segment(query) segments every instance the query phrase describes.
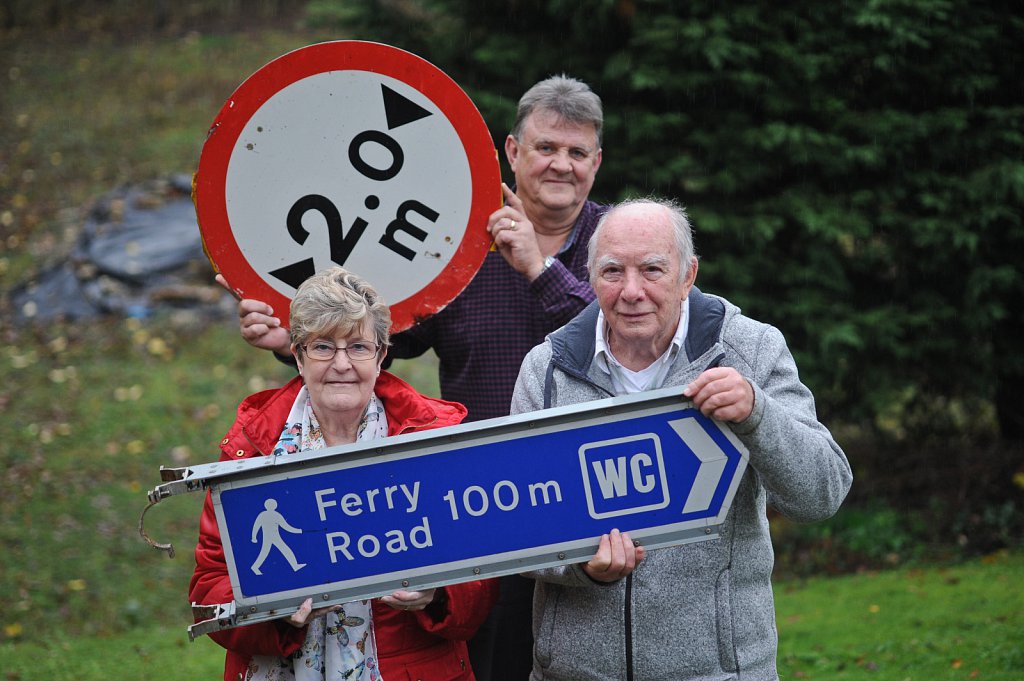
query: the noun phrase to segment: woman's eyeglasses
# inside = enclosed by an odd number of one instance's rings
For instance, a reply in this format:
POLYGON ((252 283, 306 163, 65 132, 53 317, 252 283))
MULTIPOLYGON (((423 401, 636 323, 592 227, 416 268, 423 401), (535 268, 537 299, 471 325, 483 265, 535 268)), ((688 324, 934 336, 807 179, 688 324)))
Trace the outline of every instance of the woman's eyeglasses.
POLYGON ((315 340, 301 346, 310 359, 321 361, 328 361, 334 359, 338 351, 344 351, 351 361, 362 361, 374 358, 378 351, 378 345, 364 341, 354 341, 345 346, 339 346, 329 340, 315 340))

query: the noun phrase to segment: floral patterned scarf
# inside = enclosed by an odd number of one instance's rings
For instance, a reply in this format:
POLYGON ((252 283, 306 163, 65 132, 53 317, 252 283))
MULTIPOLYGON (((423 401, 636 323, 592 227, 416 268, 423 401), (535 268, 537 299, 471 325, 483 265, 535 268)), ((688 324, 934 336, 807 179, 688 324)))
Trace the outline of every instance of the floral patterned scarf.
MULTIPOLYGON (((306 638, 301 649, 287 657, 255 656, 251 659, 245 681, 324 681, 338 679, 349 681, 382 681, 378 665, 370 600, 346 603, 341 611, 313 619, 308 625, 306 638)), ((273 454, 284 455, 304 451, 323 449, 326 445, 318 422, 312 408, 307 389, 304 385, 296 397, 273 454)), ((357 432, 357 441, 367 441, 387 437, 387 420, 382 404, 376 395, 372 395, 357 432)))

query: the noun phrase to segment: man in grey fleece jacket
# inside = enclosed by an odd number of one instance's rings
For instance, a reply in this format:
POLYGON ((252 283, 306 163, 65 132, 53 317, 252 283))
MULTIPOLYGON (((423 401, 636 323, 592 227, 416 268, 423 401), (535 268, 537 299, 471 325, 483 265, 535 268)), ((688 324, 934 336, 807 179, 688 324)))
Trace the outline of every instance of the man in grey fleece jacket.
POLYGON ((706 415, 727 423, 749 450, 749 464, 718 539, 645 552, 613 532, 589 563, 531 572, 535 579, 533 680, 775 680, 777 642, 771 576, 774 559, 766 514, 768 504, 787 517, 804 522, 826 519, 836 512, 853 482, 849 462, 825 426, 817 420, 812 393, 799 380, 797 368, 780 330, 742 315, 738 308, 722 298, 703 293, 693 286, 698 267, 686 212, 672 202, 643 199, 620 204, 605 216, 590 242, 589 266, 597 301, 531 351, 523 363, 512 400, 512 414, 675 385, 706 415))

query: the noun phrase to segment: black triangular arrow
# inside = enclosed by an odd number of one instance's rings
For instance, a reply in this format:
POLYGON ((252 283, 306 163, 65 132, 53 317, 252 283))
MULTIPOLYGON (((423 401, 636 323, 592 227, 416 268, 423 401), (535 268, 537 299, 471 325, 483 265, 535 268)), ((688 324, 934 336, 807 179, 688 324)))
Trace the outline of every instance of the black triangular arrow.
POLYGON ((407 98, 381 83, 383 99, 388 128, 390 130, 423 118, 432 114, 407 98))
POLYGON ((307 279, 315 274, 315 267, 313 258, 311 258, 268 272, 293 288, 296 289, 307 279))

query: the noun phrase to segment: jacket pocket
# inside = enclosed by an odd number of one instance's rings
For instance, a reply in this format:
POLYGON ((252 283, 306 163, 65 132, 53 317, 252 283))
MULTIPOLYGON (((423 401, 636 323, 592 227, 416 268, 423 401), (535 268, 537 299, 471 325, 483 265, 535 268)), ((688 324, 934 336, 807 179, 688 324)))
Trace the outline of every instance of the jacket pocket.
POLYGON ((732 599, 731 598, 731 570, 727 569, 721 572, 716 583, 716 601, 717 639, 719 658, 722 670, 729 672, 736 672, 738 668, 734 635, 732 599))
POLYGON ((383 674, 384 681, 466 681, 472 677, 468 659, 454 651, 450 651, 432 658, 403 659, 391 660, 387 673, 383 674))

